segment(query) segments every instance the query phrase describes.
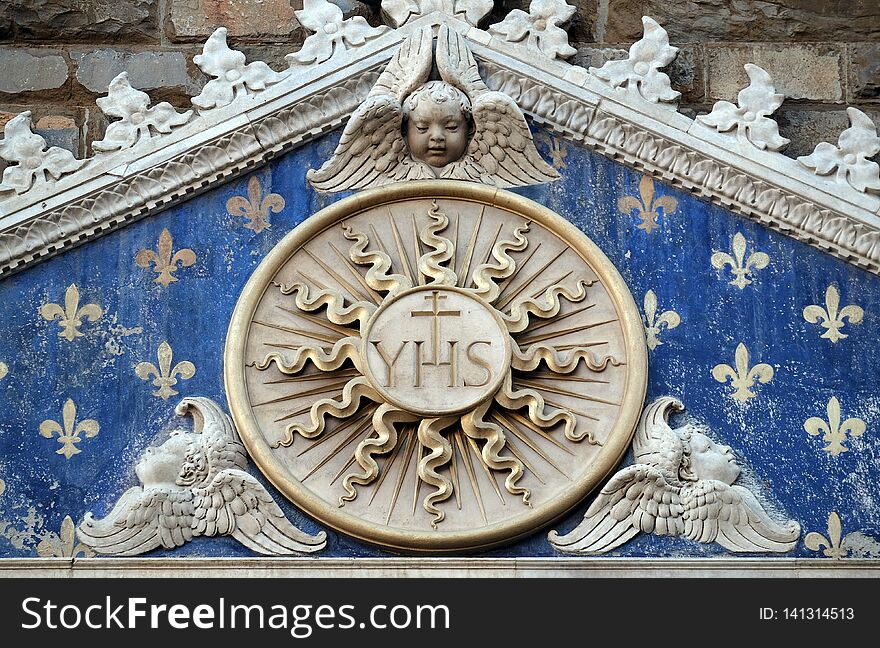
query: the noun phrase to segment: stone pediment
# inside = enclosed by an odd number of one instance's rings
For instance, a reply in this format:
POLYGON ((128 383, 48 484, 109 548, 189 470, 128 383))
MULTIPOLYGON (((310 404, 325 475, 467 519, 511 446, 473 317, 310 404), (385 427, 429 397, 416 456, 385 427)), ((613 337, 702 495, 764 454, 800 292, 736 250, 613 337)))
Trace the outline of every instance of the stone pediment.
POLYGON ((645 17, 645 37, 631 47, 628 59, 589 70, 562 61, 569 49, 559 24, 571 15, 563 2, 547 16, 516 12, 485 30, 475 27, 480 3, 432 3, 442 10, 423 15, 382 3, 396 29, 374 28, 323 10, 326 3, 312 2, 300 13, 303 24, 315 33, 299 52, 289 55, 290 69, 280 73, 227 48, 224 29, 214 32, 197 62, 213 79, 193 102, 193 113, 179 113, 165 103, 148 109, 144 95, 121 82, 99 104, 107 114, 122 117, 115 132, 92 158, 76 160, 31 134, 28 114, 10 121, 2 154, 9 162, 0 201, 0 277, 191 197, 343 125, 365 98, 403 40, 423 28, 444 25, 462 36, 475 57, 488 88, 508 94, 529 118, 559 135, 739 213, 869 271, 880 274, 880 207, 878 167, 868 159, 877 152, 878 140, 871 120, 854 108, 848 110, 852 124, 835 144, 821 143, 813 154, 796 160, 779 153, 787 141, 780 137, 771 116, 782 100, 765 71, 747 64, 751 85, 740 94, 738 105, 720 101, 709 114, 692 119, 677 111, 676 94, 659 68, 669 64, 676 53, 659 24, 645 17))

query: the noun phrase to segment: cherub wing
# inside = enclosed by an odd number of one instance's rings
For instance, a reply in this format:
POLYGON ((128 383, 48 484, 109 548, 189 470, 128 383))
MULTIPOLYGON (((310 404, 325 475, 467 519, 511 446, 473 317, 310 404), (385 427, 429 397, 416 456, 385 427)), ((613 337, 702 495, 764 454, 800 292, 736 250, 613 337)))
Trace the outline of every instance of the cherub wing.
POLYGON ((190 489, 175 489, 134 487, 126 491, 106 517, 97 521, 89 512, 76 530, 80 540, 99 553, 125 556, 138 555, 159 547, 170 549, 181 546, 192 539, 193 497, 190 489))
POLYGON ((190 414, 194 421, 193 432, 202 434, 202 442, 209 465, 209 470, 205 481, 209 481, 220 471, 227 468, 245 469, 247 465, 247 456, 231 419, 215 401, 204 397, 188 397, 181 400, 175 408, 175 413, 182 417, 190 414))
POLYGON ((247 473, 237 469, 228 469, 217 474, 209 485, 194 489, 194 504, 193 535, 229 535, 256 552, 267 555, 285 555, 316 552, 326 547, 326 533, 322 531, 314 536, 307 535, 289 522, 271 496, 257 480, 247 473))
POLYGON ((440 28, 436 55, 438 70, 444 81, 459 88, 470 98, 475 129, 466 154, 462 159, 445 167, 440 177, 481 182, 504 188, 553 181, 561 176, 539 156, 525 118, 514 100, 503 93, 490 91, 480 77, 477 63, 460 34, 444 25, 440 28))
POLYGON ((636 464, 617 473, 602 489, 587 511, 583 521, 567 535, 561 536, 552 530, 548 535, 551 545, 558 550, 567 553, 605 553, 625 543, 640 532, 662 535, 679 535, 685 530, 681 516, 683 508, 679 496, 680 488, 670 483, 663 471, 645 464, 636 464))
POLYGON ((392 183, 402 180, 434 177, 433 171, 422 163, 411 159, 402 131, 403 117, 402 101, 415 89, 427 80, 431 70, 432 30, 425 28, 405 39, 364 102, 356 109, 345 128, 332 157, 319 169, 308 170, 307 177, 311 185, 321 192, 334 192, 392 183))
POLYGON ((525 119, 513 99, 502 93, 489 91, 483 94, 472 104, 475 131, 466 154, 461 160, 446 166, 441 174, 442 178, 469 180, 491 184, 503 188, 548 182, 560 178, 559 174, 540 157, 525 119))
POLYGON ((722 482, 713 480, 703 480, 682 491, 684 536, 702 542, 715 542, 733 552, 787 552, 794 548, 800 536, 800 526, 795 520, 783 525, 771 519, 751 492, 740 486, 730 486, 722 482))

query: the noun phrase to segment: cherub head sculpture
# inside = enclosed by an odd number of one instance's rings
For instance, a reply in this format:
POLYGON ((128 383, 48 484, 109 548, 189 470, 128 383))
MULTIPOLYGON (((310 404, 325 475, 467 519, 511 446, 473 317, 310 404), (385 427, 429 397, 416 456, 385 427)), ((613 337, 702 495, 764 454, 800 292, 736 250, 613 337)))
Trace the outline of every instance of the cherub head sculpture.
POLYGON ((714 542, 733 552, 787 552, 794 548, 800 535, 800 527, 796 521, 779 521, 770 517, 753 494, 745 488, 734 484, 741 472, 730 448, 715 442, 703 431, 690 423, 675 429, 667 423, 671 412, 683 409, 682 402, 670 397, 662 397, 645 408, 633 441, 635 464, 616 473, 602 489, 587 511, 582 522, 568 534, 561 536, 554 531, 547 536, 555 549, 568 553, 603 553, 620 546, 641 532, 684 537, 700 542, 714 542))
POLYGON ((89 512, 77 530, 80 539, 98 553, 118 555, 136 555, 161 547, 171 550, 199 536, 229 535, 258 553, 276 555, 314 552, 326 546, 325 534, 307 535, 292 525, 263 486, 246 472, 247 456, 230 419, 215 402, 205 398, 185 398, 176 409, 179 416, 191 415, 194 420, 193 431, 175 430, 160 446, 148 448, 135 466, 135 473, 143 484, 125 492, 107 516, 97 521, 89 512))
POLYGON ((663 469, 680 482, 696 482, 702 480, 715 480, 731 486, 736 481, 741 471, 729 446, 718 444, 690 423, 678 428, 671 428, 666 419, 672 411, 683 409, 683 405, 675 399, 668 398, 657 400, 646 409, 633 442, 633 448, 636 462, 656 466, 663 469))
POLYGON ((443 81, 429 81, 407 97, 403 105, 404 111, 404 130, 408 147, 412 158, 426 163, 437 171, 458 160, 464 155, 473 132, 472 106, 469 98, 461 90, 450 84, 443 81))
POLYGON ((555 180, 560 176, 537 152, 527 122, 513 99, 503 93, 490 91, 480 77, 476 62, 461 35, 446 26, 440 26, 434 57, 432 28, 427 27, 407 37, 391 60, 367 98, 355 111, 347 124, 332 158, 319 169, 310 170, 307 175, 309 181, 318 191, 331 192, 379 186, 405 180, 438 178, 468 180, 500 187, 522 186, 555 180), (441 80, 429 80, 435 59, 441 80))

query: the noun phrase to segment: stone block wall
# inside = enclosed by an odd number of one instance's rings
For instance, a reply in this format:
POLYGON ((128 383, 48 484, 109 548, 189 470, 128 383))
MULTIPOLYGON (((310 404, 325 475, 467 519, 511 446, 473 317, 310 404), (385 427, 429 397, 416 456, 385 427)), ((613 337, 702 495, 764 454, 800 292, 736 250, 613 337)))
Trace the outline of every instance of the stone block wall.
MULTIPOLYGON (((776 117, 783 135, 792 141, 785 153, 794 156, 808 154, 820 140, 836 142, 837 135, 849 125, 844 108, 855 105, 880 123, 880 2, 872 0, 576 0, 578 11, 568 27, 571 43, 578 51, 572 62, 587 67, 625 56, 629 46, 641 36, 641 15, 650 15, 665 27, 680 53, 668 70, 675 88, 682 93, 682 111, 691 115, 708 111, 716 100, 733 100, 746 81, 743 63, 752 62, 764 67, 787 98, 776 117)), ((125 69, 133 85, 148 92, 155 101, 168 101, 180 108, 189 107, 189 99, 207 81, 192 61, 207 36, 218 26, 228 27, 230 45, 245 52, 250 60, 261 59, 277 70, 285 69, 284 55, 299 48, 307 35, 293 13, 302 7, 302 0, 10 0, 0 3, 0 126, 21 110, 31 109, 37 129, 51 144, 71 149, 79 158, 90 153, 91 142, 102 137, 107 121, 95 107, 95 99, 105 94, 110 79, 125 69)), ((379 0, 334 0, 347 16, 361 15, 374 25, 381 24, 379 0)), ((500 21, 512 8, 528 9, 529 0, 499 0, 486 24, 500 21)))

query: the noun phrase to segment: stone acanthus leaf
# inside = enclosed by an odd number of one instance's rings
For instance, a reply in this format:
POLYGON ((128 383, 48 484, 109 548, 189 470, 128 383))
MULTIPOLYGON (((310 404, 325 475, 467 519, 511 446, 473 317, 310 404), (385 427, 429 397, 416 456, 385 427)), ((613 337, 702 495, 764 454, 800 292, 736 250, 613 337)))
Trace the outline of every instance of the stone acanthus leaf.
POLYGON ((291 67, 319 64, 343 52, 350 47, 362 45, 368 40, 379 36, 388 31, 388 26, 371 27, 361 15, 343 21, 343 12, 339 7, 327 0, 304 0, 303 9, 295 12, 296 17, 303 26, 314 33, 307 38, 300 50, 285 57, 291 67))
POLYGON ((670 102, 676 102, 681 93, 672 89, 669 77, 658 69, 670 64, 677 54, 678 48, 670 46, 667 32, 655 21, 648 16, 642 18, 644 30, 643 38, 632 45, 627 59, 606 62, 602 68, 590 68, 590 73, 614 87, 624 87, 632 94, 637 94, 649 102, 661 104, 665 102, 675 108, 670 102))
POLYGON ((290 555, 316 552, 326 547, 326 532, 313 536, 306 534, 291 523, 262 484, 247 472, 247 455, 230 417, 213 401, 202 396, 182 399, 175 411, 180 416, 191 415, 194 422, 193 431, 177 430, 158 448, 148 448, 133 470, 143 485, 130 488, 120 498, 106 517, 97 520, 88 512, 76 530, 80 540, 100 555, 138 555, 159 548, 174 549, 200 536, 229 535, 253 551, 267 555, 290 555))
POLYGON ((150 99, 147 94, 134 88, 130 84, 127 72, 122 72, 110 82, 108 96, 96 99, 97 105, 105 115, 122 118, 108 126, 104 139, 94 142, 93 146, 96 151, 109 151, 129 148, 139 142, 153 137, 153 131, 160 133, 170 133, 173 127, 182 125, 188 122, 194 111, 190 110, 180 114, 166 101, 149 108, 150 99))
POLYGON ((722 133, 736 129, 736 136, 743 143, 748 142, 761 150, 781 151, 790 141, 779 134, 777 122, 767 117, 780 107, 784 99, 784 95, 776 93, 770 75, 763 69, 753 64, 746 64, 744 67, 750 79, 750 85, 738 93, 738 106, 726 101, 720 101, 715 104, 711 113, 696 118, 702 123, 715 128, 722 133))
POLYGON ((576 54, 577 50, 569 45, 567 33, 561 26, 570 20, 576 11, 576 7, 569 5, 563 0, 532 0, 528 13, 518 9, 512 10, 504 20, 489 27, 488 32, 494 36, 499 36, 508 42, 523 43, 528 49, 545 55, 550 58, 567 58, 576 54))
POLYGON ((645 408, 633 440, 634 464, 619 471, 609 480, 589 507, 582 522, 568 534, 562 536, 551 530, 548 537, 552 546, 561 552, 584 554, 606 553, 624 544, 641 532, 662 536, 679 536, 703 543, 716 543, 732 552, 766 552, 783 553, 794 549, 800 536, 800 526, 796 521, 771 518, 751 491, 735 483, 741 472, 729 447, 717 444, 702 430, 691 424, 673 429, 668 425, 671 411, 684 409, 682 403, 673 397, 660 397, 645 408))
POLYGON ((259 61, 246 64, 246 57, 242 52, 230 49, 227 44, 227 29, 222 27, 214 31, 205 43, 202 54, 196 55, 192 60, 205 73, 214 78, 205 85, 200 94, 191 100, 194 105, 204 110, 226 106, 239 96, 252 94, 280 81, 282 76, 271 69, 266 63, 259 61))
POLYGON ((50 181, 47 176, 57 179, 65 174, 78 170, 87 160, 77 160, 68 150, 57 147, 46 148, 47 144, 45 139, 31 130, 31 111, 24 111, 9 121, 5 127, 5 138, 0 143, 0 156, 11 164, 4 170, 0 191, 14 191, 17 195, 27 191, 33 186, 50 181))
POLYGON ((880 166, 869 159, 880 152, 880 142, 875 125, 870 117, 856 108, 850 107, 846 109, 852 126, 841 133, 837 146, 824 142, 818 144, 812 154, 796 158, 799 162, 819 175, 827 175, 837 169, 836 180, 839 184, 848 185, 861 192, 869 190, 880 191, 880 166))
POLYGON ((421 16, 434 12, 441 12, 463 20, 473 26, 477 26, 479 22, 493 10, 493 0, 382 0, 381 4, 382 12, 393 27, 397 28, 421 16))

